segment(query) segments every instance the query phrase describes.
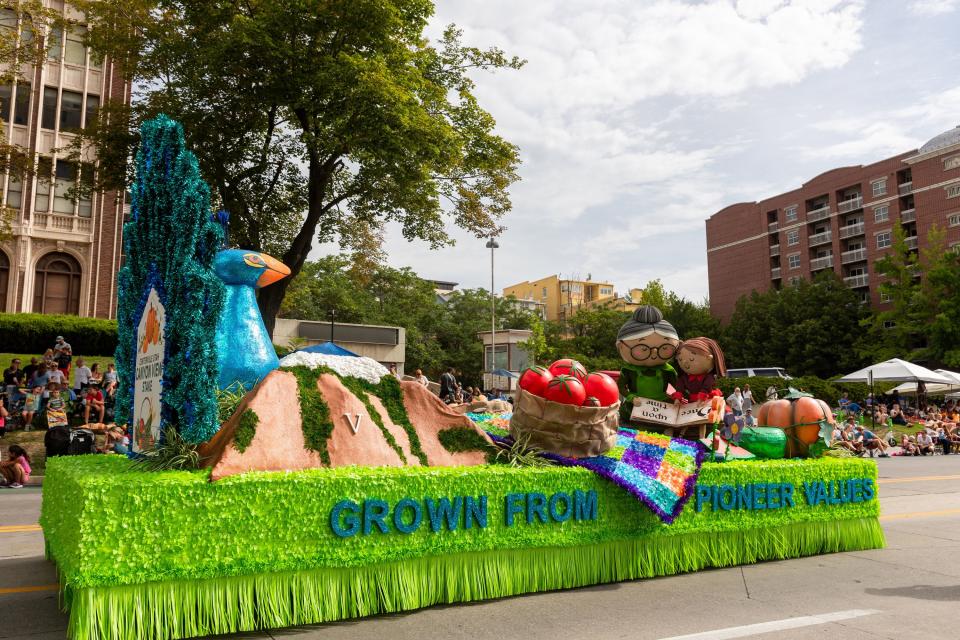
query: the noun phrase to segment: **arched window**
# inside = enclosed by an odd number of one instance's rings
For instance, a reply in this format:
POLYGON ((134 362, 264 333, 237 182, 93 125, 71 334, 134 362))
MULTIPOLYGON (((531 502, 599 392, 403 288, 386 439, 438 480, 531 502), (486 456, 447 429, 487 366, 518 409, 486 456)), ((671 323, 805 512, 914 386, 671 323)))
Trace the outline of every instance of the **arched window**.
POLYGON ((7 294, 9 279, 10 264, 6 254, 2 251, 0 251, 0 312, 6 311, 7 294))
POLYGON ((34 296, 33 311, 37 313, 56 314, 79 314, 81 267, 77 260, 68 254, 55 252, 43 256, 37 263, 34 287, 34 296))

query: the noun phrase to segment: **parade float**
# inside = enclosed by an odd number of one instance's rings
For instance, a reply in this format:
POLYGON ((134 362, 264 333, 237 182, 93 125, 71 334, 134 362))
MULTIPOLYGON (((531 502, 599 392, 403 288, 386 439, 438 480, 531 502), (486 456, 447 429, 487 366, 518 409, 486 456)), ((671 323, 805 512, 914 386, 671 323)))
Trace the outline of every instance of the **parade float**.
POLYGON ((121 416, 132 426, 135 456, 147 460, 168 442, 192 444, 203 462, 199 469, 158 471, 121 456, 78 456, 48 461, 41 520, 49 559, 56 563, 72 639, 182 638, 324 622, 425 607, 826 553, 882 547, 876 467, 868 460, 811 456, 827 422, 790 398, 770 411, 781 423, 784 446, 774 437, 748 443, 747 432, 713 391, 712 378, 723 373, 722 353, 707 339, 691 339, 686 349, 673 327, 653 308, 641 308, 622 329, 616 345, 625 363, 618 379, 588 373, 571 360, 525 373, 513 414, 461 414, 417 383, 400 381, 371 359, 296 353, 277 361, 256 308, 254 292, 290 272, 262 252, 224 249, 224 215, 211 216, 208 196, 178 124, 161 117, 144 125, 120 286, 118 362, 121 416), (219 423, 217 390, 237 383, 247 391, 229 420, 219 423), (722 452, 739 446, 764 452, 744 461, 722 452), (679 352, 680 374, 670 363, 679 352))

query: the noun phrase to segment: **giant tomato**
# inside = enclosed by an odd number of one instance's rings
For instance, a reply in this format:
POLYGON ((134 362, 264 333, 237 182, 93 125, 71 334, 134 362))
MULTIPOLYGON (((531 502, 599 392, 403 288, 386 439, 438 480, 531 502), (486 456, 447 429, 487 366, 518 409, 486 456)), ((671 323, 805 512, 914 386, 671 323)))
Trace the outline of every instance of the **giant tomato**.
POLYGON ((523 371, 518 382, 518 386, 531 394, 542 397, 547 386, 554 377, 547 368, 540 366, 528 367, 523 371))
POLYGON ((562 375, 575 376, 579 381, 583 382, 587 376, 587 370, 582 364, 575 360, 569 359, 561 359, 552 363, 549 368, 550 373, 554 376, 562 375))
POLYGON ((603 373, 596 372, 589 374, 584 382, 584 385, 587 395, 597 398, 601 406, 611 406, 619 400, 619 391, 617 383, 609 376, 603 373))
POLYGON ((561 374, 557 376, 548 384, 543 397, 547 400, 563 404, 582 405, 586 398, 586 392, 582 383, 575 377, 561 374))

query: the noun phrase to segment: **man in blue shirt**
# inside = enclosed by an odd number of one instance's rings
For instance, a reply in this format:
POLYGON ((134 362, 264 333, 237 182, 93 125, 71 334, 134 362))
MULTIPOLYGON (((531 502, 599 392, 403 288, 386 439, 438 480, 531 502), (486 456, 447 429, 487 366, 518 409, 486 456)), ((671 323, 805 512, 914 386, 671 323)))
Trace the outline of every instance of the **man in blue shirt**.
POLYGON ((879 457, 886 458, 890 456, 886 453, 887 444, 880 439, 871 431, 861 426, 858 426, 857 431, 866 449, 869 451, 872 458, 875 450, 879 449, 880 453, 879 457))

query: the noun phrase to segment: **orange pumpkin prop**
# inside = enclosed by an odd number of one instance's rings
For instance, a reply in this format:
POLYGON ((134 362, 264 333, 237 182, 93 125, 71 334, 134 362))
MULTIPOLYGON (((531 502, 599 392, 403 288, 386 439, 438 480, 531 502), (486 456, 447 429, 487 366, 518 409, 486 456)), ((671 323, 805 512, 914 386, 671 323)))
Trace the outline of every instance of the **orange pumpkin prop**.
POLYGON ((778 427, 787 434, 785 458, 808 456, 809 446, 819 440, 820 422, 826 420, 831 426, 835 424, 834 416, 828 404, 821 400, 811 397, 801 397, 794 399, 783 399, 767 401, 760 406, 756 416, 758 426, 778 427))

